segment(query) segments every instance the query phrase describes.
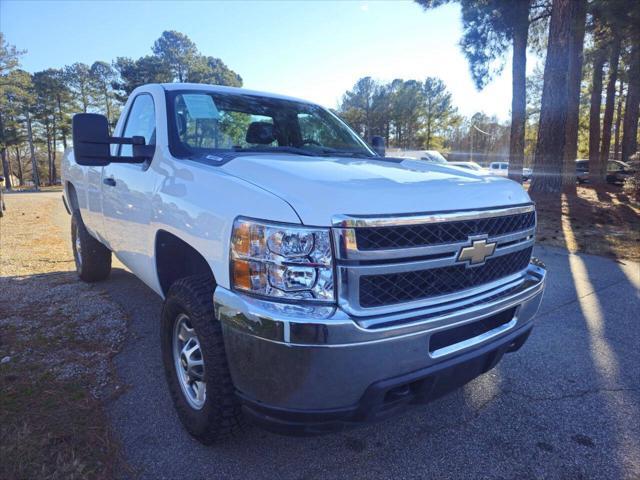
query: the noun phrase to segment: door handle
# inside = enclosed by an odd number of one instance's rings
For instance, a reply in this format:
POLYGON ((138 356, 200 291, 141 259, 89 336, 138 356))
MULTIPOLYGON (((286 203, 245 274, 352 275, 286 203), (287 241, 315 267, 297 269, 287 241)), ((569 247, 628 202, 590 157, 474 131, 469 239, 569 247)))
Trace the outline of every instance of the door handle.
POLYGON ((106 185, 111 186, 116 186, 116 182, 114 178, 108 177, 103 179, 103 183, 106 185))

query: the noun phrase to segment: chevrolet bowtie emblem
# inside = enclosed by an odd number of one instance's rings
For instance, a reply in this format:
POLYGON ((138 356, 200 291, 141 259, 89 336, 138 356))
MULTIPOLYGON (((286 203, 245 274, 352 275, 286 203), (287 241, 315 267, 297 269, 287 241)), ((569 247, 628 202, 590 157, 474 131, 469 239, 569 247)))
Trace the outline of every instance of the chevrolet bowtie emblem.
POLYGON ((494 252, 496 247, 496 243, 487 243, 486 239, 472 241, 471 246, 464 247, 461 249, 457 259, 458 262, 469 262, 470 265, 477 265, 483 263, 487 257, 490 257, 494 252))

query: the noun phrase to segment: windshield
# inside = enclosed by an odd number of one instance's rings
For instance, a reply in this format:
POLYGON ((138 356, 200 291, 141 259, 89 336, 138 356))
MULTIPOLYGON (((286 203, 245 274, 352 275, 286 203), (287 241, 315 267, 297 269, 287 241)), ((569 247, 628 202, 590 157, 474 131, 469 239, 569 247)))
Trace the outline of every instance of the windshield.
POLYGON ((167 95, 170 148, 174 156, 185 158, 199 157, 218 153, 241 152, 290 153, 319 156, 376 156, 361 139, 333 114, 316 105, 282 99, 235 93, 198 91, 170 91, 167 95))

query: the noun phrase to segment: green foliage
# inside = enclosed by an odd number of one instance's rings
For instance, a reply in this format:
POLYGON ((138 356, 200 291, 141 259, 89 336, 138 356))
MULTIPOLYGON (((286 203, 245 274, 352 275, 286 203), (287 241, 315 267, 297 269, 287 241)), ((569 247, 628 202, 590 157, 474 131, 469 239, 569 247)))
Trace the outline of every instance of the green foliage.
MULTIPOLYGON (((0 31, 0 149, 4 157, 9 146, 15 161, 10 165, 6 160, 2 163, 7 177, 9 172, 22 177, 26 171, 29 149, 33 147, 36 169, 48 174, 50 181, 56 181, 56 165, 61 155, 56 155, 59 145, 67 147, 71 131, 71 118, 75 112, 93 112, 105 114, 112 128, 116 123, 122 105, 134 89, 147 83, 168 83, 176 81, 186 81, 194 83, 208 83, 241 87, 243 79, 219 58, 202 55, 188 37, 180 32, 164 31, 152 48, 153 54, 136 59, 118 57, 114 62, 97 61, 90 65, 78 62, 60 69, 49 69, 31 74, 18 69, 20 56, 24 53, 6 42, 4 36, 0 31), (34 142, 29 146, 27 131, 27 114, 30 118, 34 142)), ((229 129, 230 136, 239 138, 237 132, 246 130, 247 119, 231 118, 222 126, 229 129)))
POLYGON ((19 66, 19 58, 26 53, 26 51, 18 50, 15 46, 8 43, 4 37, 4 33, 0 32, 0 75, 5 75, 19 66))
POLYGON ((440 79, 433 77, 427 77, 423 85, 423 91, 425 106, 424 114, 425 132, 424 144, 426 149, 431 149, 433 145, 432 143, 435 135, 445 129, 457 120, 456 114, 457 110, 452 104, 451 95, 447 90, 445 85, 440 79))
POLYGON ((173 75, 173 79, 182 82, 186 80, 188 73, 196 61, 198 55, 198 51, 194 42, 186 35, 176 31, 164 31, 158 40, 156 40, 152 48, 153 53, 166 65, 173 75))
POLYGON ((113 65, 120 79, 111 81, 116 91, 116 98, 123 102, 132 91, 139 86, 149 83, 170 83, 175 81, 182 82, 213 84, 239 87, 242 86, 242 77, 232 70, 219 58, 200 54, 195 45, 186 35, 173 31, 165 31, 152 47, 153 55, 147 55, 136 60, 125 57, 118 57, 113 65))
POLYGON ((115 94, 113 90, 113 85, 116 81, 117 77, 117 73, 111 64, 103 61, 95 61, 90 68, 90 79, 94 93, 94 99, 97 105, 105 106, 105 114, 110 124, 114 124, 118 116, 118 109, 116 102, 115 94))
POLYGON ((67 85, 73 93, 74 99, 79 103, 79 107, 84 113, 88 112, 90 108, 94 106, 94 102, 95 91, 92 79, 90 66, 79 62, 68 66, 64 67, 64 71, 67 85))
MULTIPOLYGON (((461 48, 468 60, 472 77, 478 89, 482 89, 495 75, 500 73, 504 66, 504 56, 511 44, 516 29, 520 24, 529 22, 529 14, 531 10, 532 20, 536 21, 545 18, 549 7, 547 2, 542 2, 531 7, 531 0, 458 0, 461 6, 463 26, 463 36, 461 40, 461 48)), ((443 0, 414 0, 426 9, 435 8, 451 1, 443 0)))
POLYGON ((375 135, 383 136, 388 144, 403 148, 430 148, 435 144, 444 143, 437 137, 459 120, 456 115, 456 109, 452 106, 450 94, 441 80, 433 77, 427 78, 424 83, 419 81, 398 79, 386 84, 379 83, 370 77, 365 77, 358 80, 352 89, 344 94, 339 113, 360 135, 369 140, 375 135))
POLYGON ((118 97, 121 102, 124 102, 130 93, 139 86, 149 83, 169 83, 173 81, 173 75, 168 66, 158 57, 154 55, 149 55, 135 60, 124 57, 118 57, 114 63, 115 68, 118 72, 120 76, 120 80, 116 82, 116 89, 122 92, 118 97))
POLYGON ((194 60, 188 73, 186 80, 191 83, 197 83, 221 85, 238 87, 242 87, 242 78, 235 72, 227 67, 221 59, 209 56, 198 55, 194 60))

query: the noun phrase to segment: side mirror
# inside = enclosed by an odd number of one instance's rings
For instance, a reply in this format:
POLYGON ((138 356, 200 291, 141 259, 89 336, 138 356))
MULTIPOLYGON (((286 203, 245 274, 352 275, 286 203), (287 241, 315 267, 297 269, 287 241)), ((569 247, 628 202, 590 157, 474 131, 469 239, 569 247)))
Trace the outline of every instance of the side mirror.
POLYGON ((373 136, 372 139, 372 145, 373 149, 379 156, 384 157, 386 156, 385 143, 384 138, 380 136, 373 136))
POLYGON ((142 163, 153 156, 153 148, 149 149, 145 144, 145 139, 141 136, 135 136, 130 138, 116 137, 110 137, 108 127, 108 120, 104 115, 83 113, 74 115, 72 122, 72 135, 75 161, 80 165, 91 166, 105 166, 111 163, 142 163), (128 144, 133 146, 134 156, 128 157, 110 156, 110 144, 128 144))

